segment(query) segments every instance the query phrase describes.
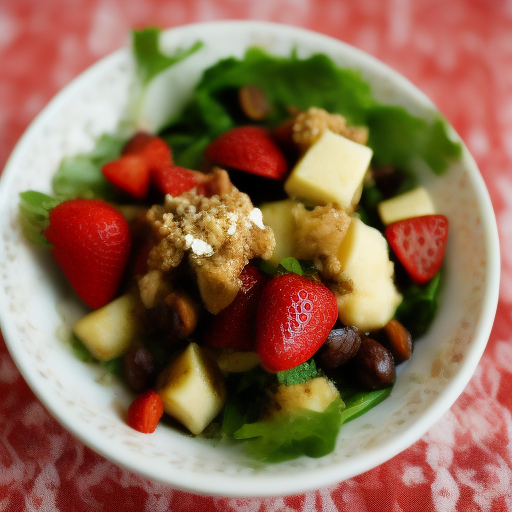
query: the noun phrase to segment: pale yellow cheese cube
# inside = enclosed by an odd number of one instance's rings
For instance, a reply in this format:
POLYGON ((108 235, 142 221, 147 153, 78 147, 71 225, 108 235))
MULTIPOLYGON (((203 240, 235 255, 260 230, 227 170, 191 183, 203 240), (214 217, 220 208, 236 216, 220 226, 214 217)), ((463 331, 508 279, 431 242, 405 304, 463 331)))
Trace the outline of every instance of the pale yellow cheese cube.
POLYGON ((394 264, 390 261, 387 242, 383 235, 376 229, 366 225, 358 218, 353 218, 338 251, 338 257, 342 270, 341 277, 352 285, 352 291, 344 294, 338 294, 337 298, 340 320, 346 325, 358 327, 361 331, 370 331, 383 327, 393 316, 396 308, 403 298, 394 285, 394 264))
POLYGON ((345 209, 352 211, 359 201, 361 195, 363 179, 368 168, 373 153, 370 148, 352 141, 329 130, 325 130, 321 136, 307 151, 295 166, 285 183, 284 187, 289 196, 300 198, 312 203, 322 205, 330 203, 337 203, 345 209))
POLYGON ((268 261, 277 266, 282 259, 289 257, 293 255, 294 241, 294 231, 295 221, 292 212, 293 207, 298 203, 291 199, 286 199, 279 201, 271 202, 263 204, 260 207, 263 217, 263 223, 268 226, 273 230, 276 243, 274 252, 268 261))
POLYGON ((157 392, 162 399, 164 411, 178 421, 194 434, 200 434, 223 408, 226 398, 226 390, 222 375, 217 365, 204 350, 195 343, 190 343, 187 348, 172 361, 159 377, 157 384, 157 392))
POLYGON ((138 305, 138 298, 132 294, 126 294, 119 297, 102 307, 89 313, 76 322, 73 328, 75 334, 97 360, 107 361, 119 357, 128 349, 137 333, 139 325, 135 312, 138 305))
POLYGON ((397 221, 409 218, 434 214, 436 213, 434 205, 429 193, 424 187, 417 187, 417 188, 383 201, 377 205, 377 209, 382 222, 386 226, 397 221))

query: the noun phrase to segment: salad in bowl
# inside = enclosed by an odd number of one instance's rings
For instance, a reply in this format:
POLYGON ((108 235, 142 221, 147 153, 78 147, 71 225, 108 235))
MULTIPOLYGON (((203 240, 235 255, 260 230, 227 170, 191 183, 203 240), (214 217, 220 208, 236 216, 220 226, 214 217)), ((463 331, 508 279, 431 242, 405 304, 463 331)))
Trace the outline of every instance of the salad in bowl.
MULTIPOLYGON (((327 38, 295 29, 257 23, 229 23, 183 27, 165 32, 152 28, 134 32, 132 50, 113 56, 88 72, 99 94, 90 97, 79 80, 38 119, 42 132, 44 123, 56 123, 55 148, 40 179, 3 184, 20 195, 13 226, 18 243, 23 235, 24 257, 52 297, 43 317, 37 312, 23 349, 46 368, 27 378, 57 418, 102 454, 145 475, 199 492, 249 495, 287 493, 336 481, 371 467, 413 442, 435 419, 456 397, 486 343, 495 295, 479 314, 473 315, 496 277, 486 275, 490 244, 480 243, 476 254, 457 253, 463 247, 495 235, 480 208, 468 208, 467 202, 489 201, 477 194, 481 179, 464 147, 439 113, 411 86, 373 59, 327 38), (84 100, 71 120, 61 117, 68 102, 84 100), (227 33, 241 40, 234 52, 227 33), (471 235, 460 226, 475 223, 471 235), (483 342, 471 344, 477 330, 483 342), (53 366, 48 358, 58 353, 53 366), (73 133, 63 127, 72 122, 73 133)), ((1 321, 9 344, 20 324, 1 321)), ((43 299, 37 292, 27 300, 27 315, 43 299)), ((13 355, 23 372, 27 358, 15 349, 13 355)))

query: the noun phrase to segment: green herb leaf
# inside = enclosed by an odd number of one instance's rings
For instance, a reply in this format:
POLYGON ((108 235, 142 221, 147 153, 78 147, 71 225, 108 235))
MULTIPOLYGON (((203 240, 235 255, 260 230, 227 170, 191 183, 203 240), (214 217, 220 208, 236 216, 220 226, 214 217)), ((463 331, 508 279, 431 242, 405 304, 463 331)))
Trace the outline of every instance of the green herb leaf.
POLYGON ((63 201, 39 192, 30 190, 19 194, 20 198, 19 208, 20 214, 20 220, 24 236, 31 242, 41 245, 51 246, 42 233, 49 225, 49 212, 56 206, 63 201))
POLYGON ((277 378, 279 383, 289 386, 302 383, 319 376, 320 374, 316 367, 315 361, 311 360, 310 362, 305 362, 300 365, 295 367, 288 370, 282 371, 277 372, 277 378))
POLYGON ((392 387, 382 389, 368 392, 369 391, 358 391, 348 398, 345 398, 345 408, 341 413, 342 424, 355 419, 380 403, 390 395, 392 387))
POLYGON ((135 30, 132 32, 133 42, 133 49, 138 71, 143 83, 147 84, 158 74, 173 65, 199 50, 204 45, 199 40, 187 49, 180 49, 172 56, 165 55, 160 51, 159 44, 161 29, 156 27, 149 27, 139 31, 135 30))
POLYGON ((265 463, 277 463, 297 458, 303 455, 316 458, 321 457, 331 452, 334 448, 337 436, 342 423, 341 411, 346 407, 339 396, 322 412, 303 410, 297 412, 292 415, 284 415, 271 421, 261 421, 244 425, 233 434, 236 439, 245 440, 244 449, 250 457, 265 463))
POLYGON ((286 273, 293 273, 297 274, 301 276, 303 275, 303 271, 301 265, 298 260, 292 257, 288 257, 280 261, 277 271, 278 275, 286 273))
POLYGON ((117 193, 114 187, 106 180, 101 171, 104 164, 119 157, 126 140, 112 135, 104 135, 98 139, 95 147, 92 151, 63 159, 52 181, 53 191, 58 195, 70 199, 79 197, 88 198, 102 198, 108 200, 114 199, 117 193))
POLYGON ((443 283, 442 274, 442 269, 429 282, 424 285, 410 284, 406 289, 402 291, 403 296, 403 300, 396 310, 395 316, 409 331, 414 339, 423 335, 428 329, 437 312, 443 283))

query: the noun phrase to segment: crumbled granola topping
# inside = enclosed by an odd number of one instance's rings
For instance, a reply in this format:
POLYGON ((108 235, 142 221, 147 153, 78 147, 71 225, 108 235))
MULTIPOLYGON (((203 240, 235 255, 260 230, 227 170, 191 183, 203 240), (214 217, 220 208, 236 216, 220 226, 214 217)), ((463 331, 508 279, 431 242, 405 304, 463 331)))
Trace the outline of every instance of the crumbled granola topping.
POLYGON ((231 192, 210 197, 199 196, 193 190, 178 197, 167 196, 163 206, 155 205, 148 211, 147 218, 157 242, 150 253, 148 262, 149 268, 167 272, 181 263, 185 256, 195 273, 200 293, 207 309, 213 313, 217 313, 232 301, 240 288, 239 274, 250 259, 257 257, 268 259, 273 253, 275 246, 275 239, 271 229, 263 225, 261 212, 253 206, 249 196, 232 187, 231 192))
POLYGON ((366 144, 368 139, 368 131, 367 127, 361 126, 348 126, 345 118, 339 114, 332 114, 321 108, 312 107, 305 112, 298 113, 292 128, 292 138, 302 152, 306 151, 322 134, 327 129, 342 136, 361 144, 366 144))

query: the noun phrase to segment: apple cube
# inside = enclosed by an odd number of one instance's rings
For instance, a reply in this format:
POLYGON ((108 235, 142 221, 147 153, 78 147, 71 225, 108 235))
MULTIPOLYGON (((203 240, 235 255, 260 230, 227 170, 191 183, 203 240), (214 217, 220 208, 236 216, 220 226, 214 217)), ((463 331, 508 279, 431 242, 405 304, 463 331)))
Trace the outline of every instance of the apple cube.
POLYGON ((382 222, 386 226, 400 220, 419 216, 435 214, 436 212, 433 202, 427 190, 421 186, 414 189, 381 202, 377 205, 377 209, 382 222))
POLYGON ((338 251, 338 257, 342 270, 341 277, 352 286, 352 291, 342 294, 337 294, 337 298, 340 320, 346 325, 355 326, 364 332, 381 328, 393 317, 396 308, 403 298, 394 285, 394 266, 389 257, 387 241, 377 229, 367 226, 358 218, 353 218, 338 251))
POLYGON ((287 199, 279 201, 271 202, 263 204, 260 207, 263 217, 264 224, 272 229, 274 233, 276 244, 274 252, 268 261, 277 266, 282 259, 292 256, 294 247, 294 231, 295 221, 292 209, 298 203, 291 199, 287 199))
POLYGON ((280 412, 292 412, 301 409, 323 412, 339 394, 333 383, 323 377, 318 377, 302 383, 288 386, 283 384, 279 386, 274 397, 280 408, 280 412))
POLYGON ((159 377, 156 390, 162 399, 164 411, 182 424, 191 432, 196 435, 201 433, 223 408, 226 398, 226 390, 222 374, 214 360, 210 358, 207 352, 195 343, 190 343, 187 348, 176 357, 167 367, 159 377))
POLYGON ((73 328, 75 334, 95 358, 102 361, 107 361, 120 356, 128 349, 138 332, 139 324, 136 311, 140 303, 134 294, 126 294, 119 297, 102 307, 89 313, 76 322, 73 328))
POLYGON ((373 152, 369 147, 352 141, 329 130, 325 130, 318 140, 309 148, 293 169, 285 183, 284 187, 289 196, 300 198, 311 203, 322 205, 330 203, 337 203, 348 211, 352 211, 359 201, 362 190, 363 179, 367 171, 373 152))

